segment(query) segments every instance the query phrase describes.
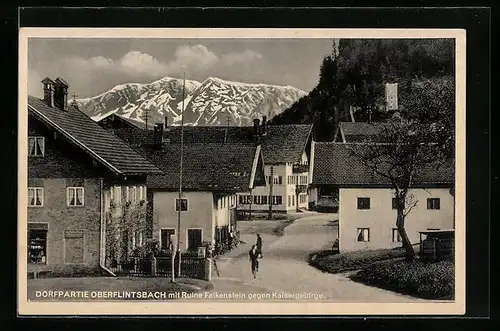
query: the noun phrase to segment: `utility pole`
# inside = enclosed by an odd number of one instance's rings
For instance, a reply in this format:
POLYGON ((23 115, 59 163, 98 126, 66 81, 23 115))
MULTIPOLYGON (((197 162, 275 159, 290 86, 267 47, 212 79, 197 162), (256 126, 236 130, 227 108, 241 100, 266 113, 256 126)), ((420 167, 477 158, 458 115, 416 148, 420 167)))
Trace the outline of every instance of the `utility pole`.
POLYGON ((180 244, 181 220, 182 198, 182 190, 183 168, 183 144, 184 126, 183 128, 184 121, 183 117, 184 113, 185 85, 185 72, 183 75, 182 104, 181 117, 181 133, 180 156, 180 160, 179 183, 179 206, 178 210, 177 243, 178 265, 178 278, 181 274, 181 253, 180 244))
POLYGON ((144 108, 143 113, 144 111, 143 118, 145 121, 145 129, 148 130, 148 122, 149 114, 150 110, 149 109, 145 109, 144 108))
POLYGON ((273 191, 274 173, 274 166, 271 165, 270 178, 270 182, 269 201, 269 212, 268 219, 271 220, 272 218, 272 214, 273 196, 273 191))

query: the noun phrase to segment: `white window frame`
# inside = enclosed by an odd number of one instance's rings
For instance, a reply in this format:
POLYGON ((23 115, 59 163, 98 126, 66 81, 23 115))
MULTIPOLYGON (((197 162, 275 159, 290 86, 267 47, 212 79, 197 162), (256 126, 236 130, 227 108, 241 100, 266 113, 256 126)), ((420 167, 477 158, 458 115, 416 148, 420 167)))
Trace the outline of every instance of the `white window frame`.
POLYGON ((357 228, 356 235, 356 242, 370 242, 370 228, 357 228), (359 232, 360 230, 363 231, 363 238, 365 240, 359 241, 358 238, 360 233, 359 232), (365 233, 364 231, 366 231, 367 235, 367 239, 365 239, 365 233))
POLYGON ((131 204, 136 204, 138 202, 137 199, 137 186, 131 186, 130 189, 131 190, 130 197, 131 204))
POLYGON ((85 188, 80 186, 81 187, 67 187, 67 197, 66 195, 67 201, 67 206, 70 207, 84 207, 85 205, 85 188), (81 189, 82 191, 82 204, 80 205, 71 205, 70 202, 70 194, 69 196, 70 190, 75 190, 75 203, 76 201, 76 191, 77 189, 81 189))
POLYGON ((433 197, 431 198, 427 198, 427 210, 439 211, 441 208, 441 202, 439 197, 433 197), (432 201, 437 201, 438 205, 439 203, 439 208, 435 208, 435 205, 432 201), (431 203, 430 207, 432 207, 433 208, 429 208, 429 200, 431 203))
POLYGON ((44 206, 44 188, 42 187, 28 187, 28 207, 35 207, 35 208, 44 206), (30 196, 29 191, 32 190, 33 190, 34 195, 35 199, 35 204, 33 205, 30 204, 30 196), (41 192, 41 199, 40 197, 41 204, 39 205, 36 204, 37 191, 41 192))
POLYGON ((402 239, 400 234, 397 228, 392 228, 392 242, 394 243, 398 243, 402 242, 402 239))
POLYGON ((129 186, 126 186, 125 189, 125 203, 130 202, 130 190, 129 186))
POLYGON ((29 136, 28 139, 28 156, 33 157, 41 157, 45 156, 45 138, 42 136, 29 136), (30 154, 30 150, 29 145, 30 140, 34 140, 35 147, 34 152, 35 150, 35 154, 30 154), (36 153, 37 151, 37 145, 39 140, 43 141, 42 142, 41 151, 41 155, 36 153))
POLYGON ((120 205, 122 202, 122 187, 120 186, 114 186, 115 193, 114 196, 114 200, 117 205, 120 205))
MULTIPOLYGON (((172 230, 174 231, 173 235, 175 238, 177 231, 177 229, 172 227, 163 227, 159 229, 159 247, 160 251, 162 247, 163 246, 162 237, 162 230, 172 230)), ((173 247, 173 250, 177 249, 175 248, 177 247, 173 247)))
MULTIPOLYGON (((181 210, 181 212, 187 212, 189 211, 189 199, 184 197, 183 196, 182 200, 186 200, 187 204, 186 206, 186 210, 184 211, 182 209, 182 204, 180 200, 179 207, 181 210)), ((177 202, 179 199, 180 198, 175 198, 174 203, 174 208, 175 212, 177 212, 180 210, 177 210, 177 202)))
POLYGON ((203 228, 200 228, 192 227, 190 228, 186 228, 185 237, 185 250, 189 249, 188 248, 189 242, 188 230, 201 230, 201 244, 203 244, 203 228))

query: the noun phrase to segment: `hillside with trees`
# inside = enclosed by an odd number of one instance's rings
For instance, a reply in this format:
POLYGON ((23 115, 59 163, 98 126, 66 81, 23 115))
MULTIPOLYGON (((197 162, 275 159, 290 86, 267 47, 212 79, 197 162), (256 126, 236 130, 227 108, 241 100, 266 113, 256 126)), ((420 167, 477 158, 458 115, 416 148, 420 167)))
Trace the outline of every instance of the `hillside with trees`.
POLYGON ((355 109, 354 117, 356 121, 367 121, 370 112, 372 121, 381 121, 394 116, 394 112, 385 111, 385 83, 398 83, 399 113, 411 111, 420 110, 408 116, 417 116, 425 120, 433 120, 437 118, 445 125, 453 124, 454 108, 455 47, 453 39, 340 39, 337 48, 334 41, 332 55, 325 57, 320 68, 319 83, 308 95, 303 97, 282 113, 272 119, 272 123, 312 123, 315 127, 315 140, 320 141, 331 141, 338 122, 350 120, 350 108, 355 109), (434 114, 432 119, 426 116, 426 112, 434 114), (434 107, 437 111, 427 111, 428 107, 434 107))

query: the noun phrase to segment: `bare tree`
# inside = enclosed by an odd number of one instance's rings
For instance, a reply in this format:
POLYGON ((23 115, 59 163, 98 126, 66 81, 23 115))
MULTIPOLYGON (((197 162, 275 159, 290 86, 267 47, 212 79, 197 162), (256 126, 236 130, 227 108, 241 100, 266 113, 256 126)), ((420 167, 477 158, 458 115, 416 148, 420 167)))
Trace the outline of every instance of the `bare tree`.
POLYGON ((395 205, 397 211, 396 226, 400 234, 407 259, 412 260, 416 254, 405 230, 405 218, 418 201, 411 200, 410 189, 422 181, 423 175, 436 171, 453 160, 454 132, 454 96, 453 81, 443 80, 437 83, 428 81, 411 87, 411 93, 406 94, 402 109, 391 118, 385 122, 377 140, 358 144, 353 144, 348 147, 351 155, 355 156, 372 176, 376 176, 382 181, 391 185, 394 191, 395 205))

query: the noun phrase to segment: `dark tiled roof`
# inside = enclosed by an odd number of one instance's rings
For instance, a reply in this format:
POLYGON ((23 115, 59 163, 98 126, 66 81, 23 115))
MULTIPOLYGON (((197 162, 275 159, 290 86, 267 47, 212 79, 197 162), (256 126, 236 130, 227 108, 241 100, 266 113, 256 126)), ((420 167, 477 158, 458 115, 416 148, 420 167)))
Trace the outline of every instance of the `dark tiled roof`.
MULTIPOLYGON (((249 190, 252 168, 258 147, 238 144, 193 143, 184 145, 183 162, 183 190, 227 191, 236 192, 249 190)), ((166 144, 163 148, 157 150, 145 147, 141 148, 140 152, 166 173, 166 175, 153 175, 148 177, 147 184, 151 189, 172 189, 177 190, 179 186, 180 156, 180 144, 166 144)))
POLYGON ((343 133, 347 142, 358 142, 366 140, 376 140, 379 133, 383 130, 385 123, 383 122, 374 122, 370 123, 366 122, 339 122, 339 128, 343 133))
MULTIPOLYGON (((352 150, 358 151, 363 145, 356 144, 328 142, 316 142, 314 148, 314 166, 312 184, 315 185, 383 185, 390 185, 389 181, 385 178, 375 173, 367 167, 363 165, 359 159, 352 154, 352 150)), ((454 175, 453 166, 448 166, 434 167, 428 166, 424 171, 420 172, 419 178, 414 180, 417 185, 449 184, 454 182, 454 175)))
MULTIPOLYGON (((284 125, 268 125, 268 133, 261 138, 262 151, 264 160, 267 164, 271 164, 291 162, 292 163, 299 162, 308 141, 312 134, 312 125, 304 125, 286 124, 284 125)), ((255 141, 253 134, 253 127, 236 127, 232 126, 228 127, 200 126, 184 126, 184 143, 188 144, 193 143, 209 143, 246 144, 253 145, 255 141)), ((115 132, 120 137, 133 145, 151 145, 153 142, 153 131, 136 132, 131 130, 120 130, 115 132)), ((171 143, 180 143, 181 137, 181 128, 177 126, 170 126, 165 131, 164 138, 171 143)))
POLYGON ((28 108, 30 113, 45 124, 51 127, 76 144, 91 154, 92 157, 116 173, 123 174, 137 174, 158 173, 162 172, 150 162, 136 152, 128 145, 123 141, 103 128, 97 123, 82 112, 69 105, 67 112, 56 108, 49 107, 44 101, 28 95, 28 108))
MULTIPOLYGON (((134 119, 127 118, 118 114, 114 113, 113 113, 99 120, 98 123, 107 119, 117 120, 122 121, 127 124, 131 126, 133 128, 140 129, 144 129, 146 128, 146 124, 134 119)), ((148 123, 147 128, 149 129, 153 129, 154 125, 150 123, 148 123)))

